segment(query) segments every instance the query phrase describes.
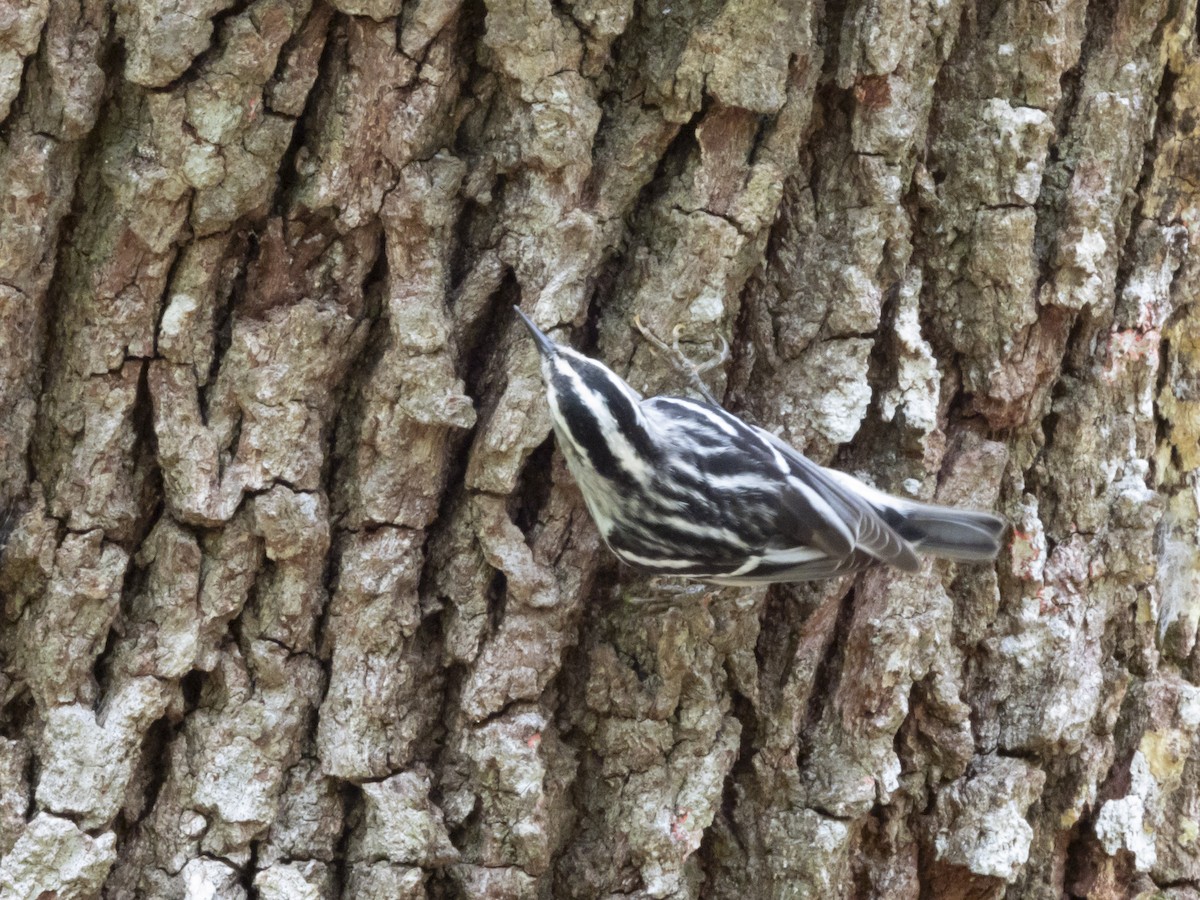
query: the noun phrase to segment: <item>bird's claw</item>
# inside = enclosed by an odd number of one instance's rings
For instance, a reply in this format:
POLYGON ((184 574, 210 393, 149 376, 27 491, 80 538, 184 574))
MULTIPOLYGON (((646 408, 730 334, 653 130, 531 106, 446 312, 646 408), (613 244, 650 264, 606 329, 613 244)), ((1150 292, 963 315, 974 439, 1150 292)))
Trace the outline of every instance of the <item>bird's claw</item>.
POLYGON ((727 362, 730 357, 730 348, 728 342, 721 333, 717 333, 716 337, 720 344, 720 349, 717 356, 695 367, 697 374, 702 374, 727 362))
POLYGON ((669 608, 678 604, 695 602, 708 603, 717 589, 712 586, 701 583, 684 581, 672 576, 650 576, 645 583, 653 594, 648 597, 635 596, 632 592, 624 592, 625 603, 643 610, 654 611, 669 608))
POLYGON ((700 376, 704 373, 724 364, 729 358, 729 344, 721 334, 715 335, 720 343, 720 350, 716 356, 700 364, 693 362, 680 347, 680 340, 683 326, 678 322, 672 329, 673 342, 669 345, 642 323, 640 315, 634 314, 633 321, 636 328, 655 350, 668 359, 680 374, 685 376, 692 388, 714 406, 720 406, 719 402, 704 383, 700 376))

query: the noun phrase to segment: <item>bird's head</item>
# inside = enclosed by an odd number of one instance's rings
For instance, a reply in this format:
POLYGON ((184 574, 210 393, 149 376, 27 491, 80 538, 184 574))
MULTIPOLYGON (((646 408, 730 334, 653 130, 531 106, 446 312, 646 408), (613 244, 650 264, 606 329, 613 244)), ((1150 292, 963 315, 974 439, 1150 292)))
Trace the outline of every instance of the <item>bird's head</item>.
POLYGON ((639 408, 642 396, 605 365, 570 348, 558 345, 541 331, 520 309, 515 309, 535 340, 541 360, 541 372, 546 388, 552 417, 568 456, 583 461, 605 477, 617 479, 643 473, 647 459, 655 455, 648 424, 639 408))
POLYGON ((552 378, 555 359, 560 349, 556 343, 541 331, 527 315, 518 307, 514 305, 514 310, 529 330, 534 340, 539 354, 543 379, 549 385, 552 378))
POLYGON ((569 347, 560 345, 543 333, 519 307, 513 308, 531 333, 539 353, 543 379, 548 389, 570 394, 593 395, 595 400, 612 405, 632 404, 636 406, 643 397, 604 364, 569 347))

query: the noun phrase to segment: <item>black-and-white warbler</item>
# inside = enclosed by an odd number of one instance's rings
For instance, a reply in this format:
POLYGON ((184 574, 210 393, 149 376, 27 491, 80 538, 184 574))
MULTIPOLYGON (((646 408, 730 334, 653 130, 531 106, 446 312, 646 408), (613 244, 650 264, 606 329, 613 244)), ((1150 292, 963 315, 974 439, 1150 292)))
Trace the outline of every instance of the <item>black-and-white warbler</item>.
POLYGON ((833 576, 882 563, 910 572, 919 568, 917 551, 956 560, 990 560, 996 556, 1007 523, 996 515, 914 502, 885 494, 844 473, 818 466, 765 430, 746 423, 718 406, 675 397, 644 398, 602 363, 550 340, 517 308, 536 341, 553 424, 562 451, 605 542, 622 561, 643 571, 730 585, 811 580, 833 576))

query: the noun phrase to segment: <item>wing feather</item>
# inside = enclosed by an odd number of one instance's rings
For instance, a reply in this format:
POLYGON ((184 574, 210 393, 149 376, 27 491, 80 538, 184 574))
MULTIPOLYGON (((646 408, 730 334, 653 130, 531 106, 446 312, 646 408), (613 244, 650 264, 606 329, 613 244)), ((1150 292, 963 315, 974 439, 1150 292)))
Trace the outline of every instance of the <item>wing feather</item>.
POLYGON ((755 568, 740 575, 735 573, 705 577, 705 581, 728 586, 740 586, 780 582, 793 582, 824 579, 857 571, 876 564, 877 560, 865 553, 856 551, 842 558, 821 557, 805 562, 792 565, 775 563, 771 554, 767 554, 755 568))
MULTIPOLYGON (((791 509, 780 517, 783 522, 798 518, 806 521, 815 541, 822 541, 832 548, 841 544, 842 536, 848 532, 852 543, 852 549, 861 551, 875 559, 905 571, 914 572, 920 569, 920 562, 913 547, 888 525, 869 501, 833 477, 822 468, 765 430, 747 425, 780 452, 791 466, 792 476, 820 497, 832 513, 832 517, 819 515, 821 507, 791 509)), ((782 500, 787 505, 792 497, 785 493, 782 500)))
POLYGON ((643 401, 640 408, 656 426, 660 435, 696 455, 695 468, 702 482, 711 475, 715 483, 749 482, 765 498, 775 497, 776 509, 763 509, 764 543, 760 548, 747 547, 744 564, 735 567, 695 565, 695 570, 708 569, 707 575, 691 574, 716 583, 738 584, 815 579, 857 570, 879 561, 910 572, 920 568, 913 546, 891 527, 870 500, 871 489, 856 490, 851 479, 818 466, 769 432, 747 423, 720 407, 680 398, 656 397, 643 401), (812 554, 798 553, 810 547, 812 554))

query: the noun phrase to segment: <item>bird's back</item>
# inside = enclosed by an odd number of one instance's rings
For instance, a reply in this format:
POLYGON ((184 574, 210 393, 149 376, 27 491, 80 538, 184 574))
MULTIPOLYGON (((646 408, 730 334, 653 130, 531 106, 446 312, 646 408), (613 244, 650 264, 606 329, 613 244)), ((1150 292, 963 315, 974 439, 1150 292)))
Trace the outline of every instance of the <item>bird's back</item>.
MULTIPOLYGON (((709 580, 735 584, 819 578, 863 568, 879 561, 911 571, 919 564, 912 547, 883 516, 883 511, 835 477, 762 429, 751 426, 719 407, 680 398, 656 397, 642 402, 642 411, 667 449, 661 456, 673 462, 665 467, 666 495, 673 492, 693 494, 695 522, 733 534, 718 565, 705 570, 709 580)), ((707 561, 697 553, 688 556, 698 573, 707 561)), ((690 549, 682 544, 676 552, 687 554, 690 549)))

